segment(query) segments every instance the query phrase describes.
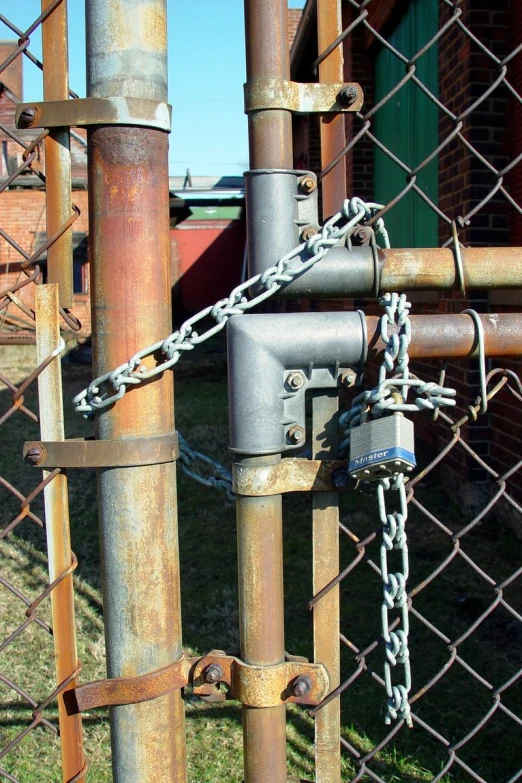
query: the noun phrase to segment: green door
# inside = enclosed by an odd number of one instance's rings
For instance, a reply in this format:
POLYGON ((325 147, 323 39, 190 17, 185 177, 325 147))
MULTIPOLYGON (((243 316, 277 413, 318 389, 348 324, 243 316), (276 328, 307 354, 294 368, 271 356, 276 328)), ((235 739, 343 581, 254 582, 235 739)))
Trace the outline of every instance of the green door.
MULTIPOLYGON (((379 109, 374 118, 374 134, 394 155, 411 168, 415 167, 438 147, 438 108, 411 79, 379 109)), ((387 214, 385 220, 393 247, 432 247, 438 245, 438 217, 430 206, 416 192, 410 191, 387 214)), ((438 31, 438 0, 410 0, 407 9, 388 39, 390 44, 409 59, 438 31)), ((377 147, 375 147, 375 176, 374 185, 376 201, 385 204, 397 196, 407 184, 406 172, 377 147)), ((376 104, 406 75, 406 65, 383 45, 376 58, 375 67, 376 104)), ((417 77, 434 95, 438 96, 438 48, 436 43, 415 63, 417 77)), ((438 161, 436 157, 417 176, 416 183, 431 201, 437 205, 438 193, 438 161)))

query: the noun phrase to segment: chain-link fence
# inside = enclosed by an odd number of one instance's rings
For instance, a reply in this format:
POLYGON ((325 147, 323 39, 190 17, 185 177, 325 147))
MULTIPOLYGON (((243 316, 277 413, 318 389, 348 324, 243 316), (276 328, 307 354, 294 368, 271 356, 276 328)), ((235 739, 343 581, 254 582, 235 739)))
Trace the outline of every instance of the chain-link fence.
MULTIPOLYGON (((344 780, 516 781, 522 777, 522 761, 518 740, 522 719, 520 651, 522 642, 519 541, 522 530, 518 417, 521 391, 518 360, 489 362, 487 413, 477 400, 482 376, 477 360, 451 360, 444 365, 443 380, 457 391, 457 408, 450 418, 445 412, 415 416, 418 474, 406 484, 408 507, 406 528, 410 565, 407 593, 412 680, 410 695, 412 730, 404 717, 387 728, 384 660, 400 661, 403 650, 381 629, 382 578, 395 597, 380 551, 383 522, 375 490, 348 499, 341 516, 341 573, 310 601, 313 608, 338 585, 341 592, 341 683, 312 714, 317 715, 340 696, 344 780)), ((373 0, 343 2, 342 21, 332 22, 327 41, 324 30, 327 0, 317 0, 317 14, 308 2, 292 48, 293 79, 328 81, 324 65, 344 54, 344 80, 360 82, 365 94, 364 108, 344 119, 343 139, 323 120, 298 120, 294 135, 296 164, 316 171, 323 185, 322 202, 328 204, 336 188, 346 183, 347 193, 386 205, 374 219, 384 217, 393 247, 447 247, 458 243, 494 246, 520 244, 522 160, 522 13, 518 3, 471 0, 428 0, 405 2, 373 0)), ((462 272, 460 290, 412 295, 412 312, 453 314, 469 306, 481 312, 519 311, 520 296, 509 291, 467 292, 462 272)), ((418 377, 438 381, 440 368, 428 360, 411 364, 418 377)), ((392 578, 399 577, 403 539, 391 542, 392 578)), ((401 628, 401 603, 390 603, 390 633, 401 628)), ((373 313, 373 303, 359 300, 355 304, 373 313)), ((388 503, 399 506, 399 493, 391 491, 388 503)), ((329 309, 336 304, 315 302, 314 307, 329 309)))
MULTIPOLYGON (((64 774, 72 781, 83 780, 86 767, 82 749, 81 722, 77 716, 67 717, 63 703, 63 693, 74 684, 80 668, 76 655, 72 598, 72 576, 77 564, 70 548, 67 508, 67 481, 60 468, 40 474, 32 473, 22 461, 20 431, 36 440, 47 430, 47 438, 61 418, 61 399, 55 395, 49 404, 49 378, 59 378, 59 356, 65 340, 71 339, 82 326, 69 308, 60 308, 62 338, 58 338, 58 320, 53 325, 46 315, 37 320, 39 307, 35 289, 47 280, 47 259, 78 218, 79 210, 74 205, 55 229, 46 214, 46 189, 51 181, 55 192, 70 193, 71 182, 53 168, 53 152, 44 140, 53 140, 49 130, 18 131, 14 123, 16 107, 23 97, 23 60, 43 72, 42 62, 30 51, 31 36, 40 37, 43 25, 64 26, 65 4, 58 0, 43 5, 43 12, 24 31, 0 14, 2 33, 0 75, 0 135, 2 150, 0 165, 0 350, 2 354, 0 423, 2 442, 0 478, 2 512, 0 594, 2 622, 1 660, 2 714, 0 737, 0 777, 11 781, 43 779, 42 764, 52 774, 63 765, 64 774), (36 396, 39 383, 40 405, 36 396)), ((55 56, 67 48, 66 36, 54 36, 55 56)), ((44 89, 49 89, 49 80, 44 77, 44 89)))

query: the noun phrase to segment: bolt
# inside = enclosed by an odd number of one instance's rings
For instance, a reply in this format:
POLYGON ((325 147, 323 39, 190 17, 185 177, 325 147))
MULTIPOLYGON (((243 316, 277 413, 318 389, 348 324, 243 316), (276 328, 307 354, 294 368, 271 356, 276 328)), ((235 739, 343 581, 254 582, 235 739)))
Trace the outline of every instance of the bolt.
POLYGON ((339 469, 334 472, 332 476, 332 480, 334 485, 337 489, 342 489, 348 487, 349 483, 348 475, 347 470, 339 469))
POLYGON ((40 447, 33 447, 28 450, 26 454, 26 460, 32 464, 36 465, 40 464, 43 460, 45 455, 44 450, 40 447))
POLYGON ((27 126, 32 124, 36 118, 36 108, 32 107, 27 107, 21 111, 19 118, 19 123, 24 126, 27 126))
POLYGON ((305 380, 303 374, 299 372, 293 372, 288 375, 286 381, 287 385, 293 390, 297 390, 301 388, 304 384, 305 380))
POLYGON ((350 387, 354 386, 357 380, 356 374, 352 371, 346 371, 341 373, 340 378, 340 382, 343 386, 350 387))
POLYGON ((342 105, 347 106, 351 106, 357 99, 359 94, 357 89, 354 85, 349 85, 343 87, 337 95, 337 99, 342 105))
POLYGON ((204 682, 211 684, 218 683, 222 679, 224 675, 224 671, 220 664, 210 664, 204 669, 202 674, 204 682))
POLYGON ((288 431, 288 438, 291 443, 296 444, 300 442, 304 439, 305 435, 305 431, 303 427, 297 425, 293 427, 288 431))
POLYGON ((301 240, 303 241, 307 241, 313 237, 314 236, 318 234, 318 230, 312 226, 307 226, 301 233, 301 240))
POLYGON ((316 180, 311 177, 307 176, 300 180, 300 186, 303 193, 309 194, 313 192, 316 188, 316 180))
POLYGON ((295 697, 303 697, 311 691, 312 687, 312 683, 310 678, 306 675, 299 675, 294 681, 292 685, 292 692, 295 697))
POLYGON ((372 232, 369 227, 360 226, 352 233, 352 239, 357 242, 362 246, 370 244, 372 232))

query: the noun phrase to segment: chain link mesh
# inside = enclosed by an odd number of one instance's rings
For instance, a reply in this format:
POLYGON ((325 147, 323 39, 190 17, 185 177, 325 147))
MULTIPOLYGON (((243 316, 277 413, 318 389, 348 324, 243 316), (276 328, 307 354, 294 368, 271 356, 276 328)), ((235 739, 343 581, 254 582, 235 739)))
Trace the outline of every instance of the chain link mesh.
MULTIPOLYGON (((30 419, 34 439, 39 437, 36 383, 42 372, 65 346, 62 338, 59 350, 36 366, 33 351, 24 360, 14 346, 35 344, 34 288, 43 281, 39 261, 56 241, 78 219, 79 211, 75 206, 70 218, 58 231, 36 247, 27 248, 27 236, 38 227, 30 224, 31 215, 27 212, 22 230, 12 201, 5 201, 31 177, 45 187, 45 174, 41 167, 43 142, 49 131, 17 131, 14 125, 15 108, 21 99, 8 85, 13 76, 6 71, 22 56, 42 71, 42 62, 30 52, 31 38, 63 1, 55 0, 23 31, 0 13, 0 27, 4 28, 3 38, 14 38, 9 55, 0 64, 1 97, 3 106, 0 124, 3 155, 0 189, 0 350, 4 350, 0 384, 2 406, 0 410, 0 436, 2 440, 2 457, 0 469, 0 500, 2 508, 2 523, 0 531, 0 604, 1 626, 0 653, 3 720, 0 735, 0 778, 19 783, 46 776, 40 768, 42 758, 54 768, 60 767, 60 745, 56 701, 78 675, 80 666, 56 686, 54 639, 49 601, 53 591, 76 569, 77 559, 49 585, 48 578, 43 491, 62 472, 57 468, 40 480, 22 464, 20 431, 31 432, 19 419, 30 419), (20 663, 31 660, 32 666, 20 663), (32 363, 29 375, 26 367, 32 363)), ((66 337, 79 330, 81 325, 73 313, 62 309, 63 333, 66 337)), ((83 780, 87 763, 68 783, 83 780)))
MULTIPOLYGON (((520 361, 484 362, 482 356, 478 370, 476 360, 446 362, 439 382, 457 388, 457 406, 451 418, 444 409, 415 416, 420 472, 406 486, 410 572, 407 592, 412 680, 410 698, 413 732, 405 730, 406 715, 394 726, 383 728, 382 700, 391 683, 378 672, 388 641, 377 625, 372 635, 364 618, 375 611, 379 597, 373 586, 386 572, 378 544, 387 523, 382 513, 380 527, 375 526, 374 499, 347 502, 340 524, 343 559, 339 575, 311 601, 311 605, 337 585, 341 586, 341 683, 312 714, 340 697, 343 719, 340 741, 344 752, 343 781, 470 781, 514 783, 522 778, 519 741, 522 718, 520 651, 522 636, 519 541, 522 531, 520 436, 520 361)), ((343 32, 321 53, 297 36, 301 52, 299 79, 303 81, 339 46, 344 47, 345 78, 360 82, 365 93, 364 109, 346 118, 346 146, 321 168, 315 155, 318 126, 308 119, 308 146, 296 162, 317 172, 325 188, 329 172, 345 168, 348 191, 385 205, 372 219, 385 218, 393 247, 451 246, 454 242, 490 246, 522 244, 522 143, 522 10, 518 3, 465 0, 414 1, 348 0, 343 6, 343 32)), ((414 296, 415 309, 425 313, 455 313, 471 306, 481 312, 519 309, 520 300, 501 292, 466 292, 461 268, 459 291, 414 296)), ((439 370, 432 361, 415 362, 411 371, 436 382, 439 370)), ((389 634, 396 633, 402 618, 395 616, 389 634)))

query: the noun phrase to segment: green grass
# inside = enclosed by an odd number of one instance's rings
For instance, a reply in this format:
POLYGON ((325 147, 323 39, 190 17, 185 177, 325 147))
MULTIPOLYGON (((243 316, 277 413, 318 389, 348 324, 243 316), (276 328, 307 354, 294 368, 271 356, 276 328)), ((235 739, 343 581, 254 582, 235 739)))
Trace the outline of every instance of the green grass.
MULTIPOLYGON (((184 645, 198 655, 213 648, 238 649, 236 545, 234 511, 215 490, 205 490, 180 473, 179 506, 184 645)), ((103 677, 105 668, 94 471, 70 471, 70 501, 73 547, 80 562, 75 576, 79 655, 83 663, 82 681, 103 677)), ((183 359, 176 375, 177 426, 194 446, 227 462, 227 404, 223 344, 218 340, 210 350, 183 359)), ((189 780, 194 783, 239 783, 242 779, 241 711, 238 703, 206 704, 186 693, 189 780)), ((284 499, 286 628, 286 648, 290 653, 312 656, 312 624, 307 604, 311 594, 311 506, 309 497, 295 494, 284 499)), ((459 556, 414 599, 414 608, 453 640, 494 600, 494 590, 459 556)), ((414 712, 453 744, 464 737, 491 707, 491 694, 456 662, 432 690, 415 704, 414 712)), ((497 688, 520 668, 521 626, 502 606, 458 649, 461 657, 497 688)), ((443 767, 448 755, 443 745, 418 726, 410 731, 403 728, 369 765, 386 783, 430 781, 443 767)), ((505 783, 521 767, 520 728, 499 710, 486 727, 457 754, 489 783, 505 783)), ((39 702, 53 689, 52 637, 33 623, 0 654, 0 670, 39 702)), ((364 559, 341 585, 342 633, 361 650, 379 636, 381 585, 375 572, 364 559)), ((342 697, 343 737, 363 756, 386 736, 384 690, 365 672, 342 697)), ((0 547, 0 575, 33 600, 46 584, 45 535, 34 523, 26 518, 0 547)), ((58 738, 47 728, 38 727, 0 761, 0 767, 24 783, 60 782, 58 738)), ((520 565, 519 543, 490 514, 479 528, 465 537, 462 549, 499 582, 520 565)), ((452 552, 452 541, 411 504, 408 527, 411 558, 410 587, 425 578, 452 552)), ((1 427, 0 474, 26 494, 37 482, 37 474, 20 463, 22 441, 38 437, 37 427, 18 412, 1 427)), ((447 645, 411 616, 413 692, 425 685, 449 659, 447 645)), ((306 710, 293 706, 288 711, 289 776, 313 781, 313 722, 306 710)), ((95 710, 85 717, 86 750, 92 767, 89 779, 98 783, 111 780, 108 724, 104 710, 95 710)), ((439 476, 429 476, 418 489, 415 497, 454 531, 461 529, 470 517, 443 494, 439 476)), ((0 750, 30 724, 30 710, 20 697, 0 682, 0 750)), ((361 540, 379 528, 373 499, 352 493, 342 499, 342 523, 361 540)), ((86 434, 92 426, 73 415, 69 399, 90 380, 85 367, 63 365, 68 438, 86 434)), ((5 637, 24 620, 25 607, 0 584, 0 639, 5 637)), ((503 703, 518 716, 522 713, 520 680, 503 695, 503 703)), ((2 520, 12 520, 19 505, 0 487, 2 520)), ((522 602, 516 582, 505 589, 505 599, 520 613, 522 602)), ((382 675, 381 645, 366 657, 367 668, 382 675)), ((352 542, 342 533, 342 565, 349 563, 357 553, 352 542)), ((470 775, 455 765, 442 783, 471 781, 470 775)), ((342 662, 344 678, 356 669, 352 652, 343 647, 342 662)), ((357 773, 348 753, 343 760, 343 780, 348 780, 357 773)), ((367 558, 379 563, 378 538, 367 546, 367 558)), ((49 602, 43 602, 37 615, 49 622, 49 602)), ((0 392, 0 414, 8 405, 8 394, 0 392)), ((26 404, 35 409, 35 389, 26 395, 26 404)), ((45 715, 51 719, 57 716, 52 704, 45 715)), ((31 508, 41 512, 41 501, 37 499, 31 508)))

